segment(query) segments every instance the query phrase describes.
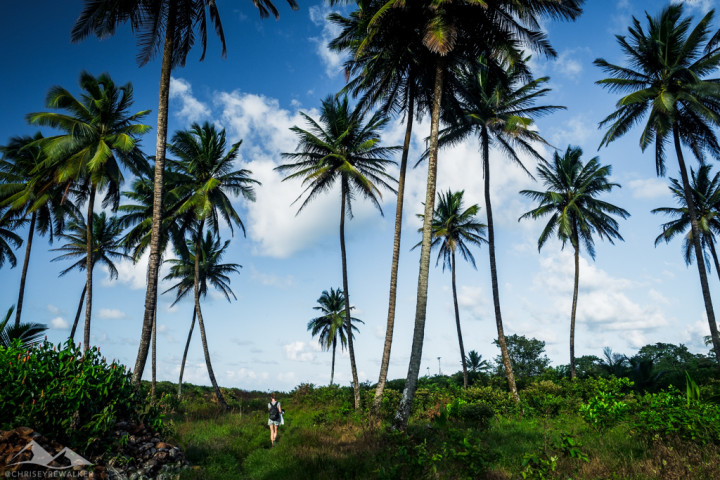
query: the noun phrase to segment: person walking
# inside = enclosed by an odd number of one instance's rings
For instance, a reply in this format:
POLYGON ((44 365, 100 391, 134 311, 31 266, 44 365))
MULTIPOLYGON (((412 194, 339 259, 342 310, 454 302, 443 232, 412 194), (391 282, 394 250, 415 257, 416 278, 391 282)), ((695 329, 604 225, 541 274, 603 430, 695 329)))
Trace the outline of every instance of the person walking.
POLYGON ((270 428, 271 445, 274 446, 277 438, 277 434, 278 426, 281 425, 282 417, 282 409, 281 404, 277 402, 275 392, 270 395, 271 400, 268 404, 269 415, 268 424, 270 428))

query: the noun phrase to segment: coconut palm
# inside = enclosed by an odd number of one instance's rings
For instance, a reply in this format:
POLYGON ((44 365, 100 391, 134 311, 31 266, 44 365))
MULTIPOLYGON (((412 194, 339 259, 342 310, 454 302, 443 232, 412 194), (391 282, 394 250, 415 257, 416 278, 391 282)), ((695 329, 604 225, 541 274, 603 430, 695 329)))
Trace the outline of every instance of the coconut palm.
MULTIPOLYGON (((119 2, 115 0, 86 0, 84 9, 76 21, 71 36, 72 41, 79 41, 91 35, 103 38, 113 35, 118 25, 128 22, 139 37, 138 44, 139 48, 138 63, 143 66, 154 57, 162 45, 154 180, 154 198, 150 256, 148 264, 148 287, 146 291, 145 311, 137 360, 133 373, 133 383, 139 384, 143 373, 149 348, 152 324, 157 302, 157 290, 159 266, 161 261, 160 237, 164 180, 165 155, 167 140, 168 110, 171 72, 173 68, 184 66, 188 55, 194 44, 198 31, 202 50, 200 61, 204 59, 207 40, 207 23, 208 15, 222 44, 222 57, 227 56, 224 32, 215 0, 132 0, 119 2)), ((279 13, 271 0, 253 0, 253 4, 258 10, 262 19, 272 14, 277 20, 279 13)), ((298 8, 296 0, 286 0, 293 10, 298 8)))
MULTIPOLYGON (((720 172, 710 179, 711 166, 707 165, 701 165, 697 173, 691 169, 690 179, 692 195, 698 222, 703 250, 708 249, 712 257, 718 277, 720 278, 720 265, 715 247, 715 235, 720 232, 720 172)), ((688 231, 690 226, 690 218, 683 189, 679 180, 670 177, 671 186, 669 187, 679 207, 665 207, 652 210, 653 213, 662 213, 675 219, 662 225, 663 231, 655 240, 655 246, 663 240, 668 244, 674 237, 683 234, 683 255, 687 265, 691 264, 694 257, 694 251, 691 231, 688 231)), ((710 265, 706 256, 708 269, 710 265)))
POLYGON ((474 373, 486 371, 490 369, 490 365, 487 360, 482 359, 482 355, 474 350, 470 350, 465 360, 468 369, 474 373))
POLYGON ((22 219, 18 220, 11 215, 0 210, 0 266, 1 268, 7 261, 13 269, 17 263, 17 259, 13 250, 19 248, 22 244, 22 238, 13 231, 20 227, 23 223, 22 219))
MULTIPOLYGON (((93 270, 98 262, 106 267, 111 280, 118 278, 118 271, 115 265, 114 261, 132 258, 120 251, 123 237, 123 229, 121 221, 116 217, 108 217, 104 211, 99 214, 94 213, 91 228, 92 233, 91 240, 91 255, 90 269, 93 270)), ((62 253, 51 261, 77 260, 71 265, 60 272, 61 277, 73 270, 87 270, 87 235, 88 229, 82 215, 72 216, 64 231, 58 235, 59 238, 68 241, 63 246, 50 250, 62 253)), ((92 289, 92 285, 86 283, 83 288, 70 336, 73 340, 79 320, 82 306, 87 295, 92 289)), ((92 276, 88 277, 92 282, 92 276)))
POLYGON ((39 132, 33 136, 16 136, 11 138, 7 145, 0 147, 2 154, 0 161, 0 206, 8 206, 9 212, 19 218, 30 219, 26 240, 26 246, 19 288, 17 307, 15 311, 15 327, 20 324, 26 282, 32 244, 35 232, 49 236, 49 242, 53 243, 53 234, 63 231, 66 216, 75 210, 73 203, 63 195, 63 191, 53 181, 49 169, 42 169, 45 158, 43 150, 39 144, 42 136, 39 132))
POLYGON ((552 163, 543 159, 538 165, 537 174, 546 190, 542 191, 522 190, 521 194, 538 202, 539 206, 522 215, 520 219, 529 218, 536 219, 551 216, 538 239, 538 251, 554 234, 561 241, 563 249, 568 242, 573 247, 575 268, 573 294, 570 322, 570 367, 571 379, 576 377, 574 344, 579 282, 579 261, 581 242, 588 253, 594 260, 595 254, 593 234, 605 239, 612 243, 615 238, 623 240, 618 230, 619 225, 612 215, 627 218, 630 214, 623 209, 597 198, 598 195, 611 192, 619 184, 608 182, 612 167, 601 165, 596 156, 584 164, 581 159, 582 149, 569 146, 562 156, 555 151, 552 163))
MULTIPOLYGON (((229 274, 234 273, 239 273, 240 265, 233 263, 220 263, 231 241, 225 241, 222 245, 219 238, 214 237, 212 232, 208 231, 201 243, 197 244, 195 240, 188 240, 186 250, 176 250, 177 258, 165 260, 170 266, 170 271, 164 280, 175 280, 179 281, 164 292, 176 291, 176 297, 173 306, 195 289, 196 271, 195 267, 197 258, 197 293, 199 297, 205 298, 207 294, 209 285, 220 291, 229 302, 237 298, 231 289, 229 274)), ((193 308, 193 314, 190 328, 182 360, 178 385, 178 399, 182 394, 182 381, 188 350, 199 308, 193 308)))
MULTIPOLYGON (((346 332, 343 328, 345 320, 345 301, 342 289, 335 290, 331 288, 330 291, 323 291, 321 295, 317 300, 318 305, 312 308, 319 311, 323 314, 310 320, 307 325, 307 329, 313 337, 318 336, 318 340, 322 350, 326 351, 332 348, 332 356, 330 386, 333 384, 335 365, 335 356, 338 339, 340 339, 341 349, 345 349, 347 345, 347 339, 346 332)), ((363 321, 351 316, 352 329, 357 333, 359 330, 355 323, 364 323, 363 321)))
POLYGON ((501 310, 495 253, 495 233, 491 200, 490 149, 494 147, 502 152, 514 163, 527 172, 518 154, 524 153, 538 159, 542 158, 536 149, 535 145, 546 142, 534 128, 534 119, 564 107, 549 105, 536 105, 536 101, 548 93, 549 89, 544 87, 549 78, 528 79, 523 65, 509 65, 502 71, 494 67, 492 63, 481 60, 480 64, 464 70, 457 92, 458 108, 446 115, 455 119, 441 132, 440 145, 451 145, 473 136, 479 137, 481 148, 481 158, 484 180, 484 197, 487 219, 489 260, 495 319, 503 365, 511 392, 517 402, 518 396, 510 357, 505 339, 501 310))
POLYGON ((296 153, 282 153, 283 157, 294 162, 275 167, 278 171, 289 174, 283 180, 301 178, 306 188, 296 201, 303 200, 298 210, 298 214, 313 200, 340 182, 340 240, 347 338, 353 380, 355 408, 360 409, 360 395, 352 337, 345 239, 345 217, 346 213, 352 218, 352 200, 358 194, 367 199, 382 213, 380 201, 382 195, 379 186, 395 192, 390 184, 395 181, 384 169, 394 162, 387 157, 400 147, 380 147, 379 131, 389 122, 387 118, 378 111, 366 122, 365 113, 358 108, 350 110, 347 97, 337 98, 329 96, 322 101, 320 123, 301 113, 310 126, 308 131, 295 126, 291 128, 299 140, 296 153))
POLYGON ((611 76, 597 82, 611 91, 625 94, 616 105, 617 109, 600 123, 600 127, 608 127, 600 146, 605 146, 626 134, 635 125, 647 119, 640 137, 640 149, 644 150, 654 144, 657 176, 665 175, 666 144, 674 145, 690 220, 692 239, 704 302, 717 361, 720 363, 720 342, 702 252, 702 238, 682 148, 686 145, 701 164, 707 154, 720 158, 720 146, 714 129, 720 124, 720 84, 716 78, 708 78, 720 65, 720 48, 716 42, 709 42, 714 11, 710 11, 692 28, 692 17, 683 17, 683 4, 673 4, 666 7, 655 17, 647 15, 647 32, 636 17, 628 31, 630 37, 618 36, 618 42, 627 60, 627 66, 616 65, 600 58, 593 62, 611 76))
MULTIPOLYGON (((45 165, 51 170, 56 182, 65 188, 73 191, 79 203, 87 202, 86 224, 87 228, 87 263, 91 260, 93 242, 91 229, 96 193, 106 191, 102 206, 117 209, 120 199, 120 187, 124 180, 121 165, 136 173, 146 161, 138 146, 138 137, 149 130, 149 126, 137 122, 150 111, 141 111, 131 115, 128 111, 133 101, 133 89, 130 83, 117 87, 107 73, 95 77, 83 71, 80 76, 80 85, 84 92, 79 100, 63 87, 56 86, 51 88, 47 97, 47 107, 64 110, 68 113, 46 112, 28 114, 27 119, 31 124, 53 127, 62 130, 62 134, 39 140, 47 158, 45 165)), ((88 268, 87 275, 86 310, 84 340, 85 349, 89 348, 92 305, 92 268, 88 268)))
MULTIPOLYGON (((260 183, 250 177, 251 172, 245 169, 233 170, 241 141, 233 144, 228 148, 225 130, 218 131, 216 127, 206 122, 202 125, 195 123, 190 129, 176 132, 168 149, 178 159, 175 167, 179 176, 176 191, 179 198, 184 199, 178 206, 176 215, 184 219, 181 231, 186 231, 192 236, 191 241, 195 242, 195 252, 201 251, 201 244, 207 227, 213 235, 218 236, 221 220, 225 222, 234 234, 233 225, 239 226, 244 234, 244 226, 228 195, 241 196, 250 201, 255 201, 254 186, 260 183)), ((225 409, 229 409, 215 380, 208 348, 203 316, 200 307, 200 256, 195 254, 195 307, 209 376, 219 402, 225 409)))
POLYGON ((0 348, 9 348, 15 340, 19 341, 20 348, 29 348, 34 343, 40 340, 47 329, 47 325, 36 323, 22 323, 18 325, 8 325, 14 309, 13 305, 7 312, 4 319, 0 320, 0 348))
MULTIPOLYGON (((443 270, 448 266, 451 272, 454 309, 463 373, 464 388, 468 387, 468 378, 466 361, 461 328, 456 286, 456 267, 455 254, 458 250, 463 258, 468 261, 476 268, 474 257, 469 249, 469 245, 480 245, 487 242, 485 237, 486 225, 478 222, 476 218, 480 208, 475 204, 464 210, 463 199, 464 191, 453 192, 449 190, 444 194, 438 194, 438 202, 432 219, 432 236, 431 249, 439 248, 436 265, 443 259, 443 270)), ((421 219, 423 215, 418 215, 421 219)))

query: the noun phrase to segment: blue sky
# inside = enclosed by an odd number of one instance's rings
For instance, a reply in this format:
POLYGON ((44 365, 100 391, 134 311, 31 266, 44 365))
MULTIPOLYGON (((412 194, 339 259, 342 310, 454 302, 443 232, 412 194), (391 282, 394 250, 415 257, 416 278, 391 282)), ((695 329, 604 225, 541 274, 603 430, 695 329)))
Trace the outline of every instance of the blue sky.
MULTIPOLYGON (((235 202, 247 228, 247 238, 235 233, 226 260, 244 266, 231 285, 239 300, 230 303, 212 292, 202 304, 214 368, 220 385, 252 389, 290 389, 301 382, 328 384, 331 354, 322 351, 306 330, 306 322, 317 315, 313 307, 323 290, 342 286, 338 232, 339 192, 330 192, 298 215, 291 203, 301 192, 298 182, 283 182, 273 168, 281 162, 280 153, 293 151, 297 142, 288 128, 304 124, 299 112, 316 115, 321 99, 343 87, 342 59, 325 48, 335 32, 325 19, 330 10, 325 4, 302 2, 297 13, 278 1, 281 20, 260 20, 251 2, 218 1, 228 44, 228 59, 221 59, 219 41, 211 35, 205 62, 199 62, 200 50, 190 53, 186 66, 173 72, 169 134, 194 122, 211 121, 226 129, 231 140, 243 139, 238 167, 248 168, 261 183, 255 203, 235 202)), ((653 208, 673 205, 665 179, 656 179, 653 156, 639 152, 637 129, 609 147, 596 151, 602 135, 596 124, 612 111, 616 98, 593 83, 604 75, 591 62, 599 56, 620 64, 623 60, 613 35, 624 33, 633 15, 656 14, 664 3, 655 1, 588 1, 581 19, 573 23, 547 23, 545 27, 559 56, 554 60, 533 59, 533 72, 551 77, 547 103, 568 107, 538 122, 539 132, 558 148, 581 145, 586 160, 598 154, 601 163, 613 165, 613 180, 623 186, 606 199, 633 214, 619 225, 625 242, 596 244, 596 261, 582 255, 576 355, 602 355, 603 346, 629 355, 648 342, 685 343, 693 352, 707 352, 701 338, 709 333, 696 268, 684 265, 679 242, 652 246, 664 219, 650 213, 653 208)), ((117 84, 132 82, 135 92, 134 111, 153 109, 146 123, 155 126, 159 61, 137 68, 135 39, 126 25, 113 38, 70 44, 70 30, 83 5, 76 1, 14 2, 0 17, 0 60, 4 66, 0 81, 0 142, 36 131, 23 120, 28 112, 45 111, 44 100, 50 86, 60 85, 78 94, 77 78, 83 68, 93 74, 108 72, 117 84)), ((573 268, 571 252, 553 240, 537 253, 540 224, 516 219, 533 206, 516 192, 541 187, 499 154, 492 153, 491 168, 501 302, 506 331, 547 341, 547 354, 555 364, 567 363, 573 268)), ((383 196, 384 217, 370 205, 358 201, 347 230, 350 294, 357 316, 366 322, 355 341, 360 381, 377 381, 385 328, 395 204, 392 194, 383 196)), ((119 262, 120 279, 110 282, 106 271, 96 270, 92 340, 107 356, 133 366, 141 327, 147 260, 138 263, 119 262)), ((55 255, 46 239, 35 237, 22 320, 49 324, 48 340, 59 342, 67 337, 85 277, 76 271, 58 279, 64 264, 50 261, 55 255)), ((420 239, 416 231, 424 197, 426 172, 422 166, 409 172, 399 280, 397 319, 389 376, 396 379, 406 375, 413 327, 419 251, 410 249, 420 239)), ((458 267, 458 291, 466 350, 476 350, 488 359, 500 353, 492 343, 496 337, 486 248, 474 251, 478 270, 462 262, 458 267)), ((460 367, 448 271, 431 269, 428 315, 422 373, 437 373, 439 360, 444 373, 460 367)), ((192 301, 184 301, 170 309, 171 296, 162 295, 159 303, 158 378, 175 381, 192 313, 192 301)), ((464 189, 466 201, 484 206, 478 144, 473 140, 439 155, 438 190, 464 189)), ((0 307, 4 309, 16 302, 21 267, 0 269, 0 307)), ((209 383, 198 336, 193 338, 185 379, 198 384, 209 383)), ((420 155, 430 124, 426 118, 416 126, 411 163, 420 155)), ((405 126, 397 119, 384 131, 384 144, 400 145, 405 126)), ((337 354, 336 381, 348 385, 351 377, 347 354, 337 354)), ((686 2, 686 12, 698 16, 717 5, 716 0, 686 2)), ((141 140, 144 151, 154 153, 155 129, 141 140)), ((714 270, 708 279, 718 305, 718 279, 714 270)), ((677 178, 676 161, 669 157, 668 175, 677 178)), ((229 228, 220 233, 230 239, 229 228)), ((534 161, 525 163, 534 172, 534 161)))

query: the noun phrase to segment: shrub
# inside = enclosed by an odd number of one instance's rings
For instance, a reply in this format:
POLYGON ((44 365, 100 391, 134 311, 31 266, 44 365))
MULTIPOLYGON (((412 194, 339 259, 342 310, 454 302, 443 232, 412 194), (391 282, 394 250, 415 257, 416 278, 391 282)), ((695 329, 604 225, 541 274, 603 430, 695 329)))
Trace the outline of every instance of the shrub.
POLYGON ((130 372, 124 366, 113 362, 108 364, 96 347, 83 352, 69 340, 60 348, 46 341, 26 349, 15 343, 8 348, 0 348, 0 376, 4 382, 3 393, 0 397, 0 428, 9 429, 19 426, 28 426, 67 445, 94 450, 106 442, 108 433, 113 429, 118 419, 142 422, 156 430, 162 430, 164 426, 161 406, 150 406, 145 403, 143 395, 132 385, 130 372))
POLYGON ((623 401, 623 397, 619 393, 604 391, 600 391, 585 404, 580 407, 580 415, 586 422, 598 430, 603 430, 613 426, 623 419, 630 408, 627 402, 623 401))

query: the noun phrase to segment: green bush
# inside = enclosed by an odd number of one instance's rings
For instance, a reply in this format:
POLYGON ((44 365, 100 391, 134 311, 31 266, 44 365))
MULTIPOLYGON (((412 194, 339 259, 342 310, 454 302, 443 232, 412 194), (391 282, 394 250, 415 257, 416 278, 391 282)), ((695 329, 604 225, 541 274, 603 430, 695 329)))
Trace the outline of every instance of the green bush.
POLYGON ((164 429, 162 407, 149 407, 144 401, 144 396, 132 385, 130 372, 122 365, 113 362, 109 364, 95 347, 83 352, 69 340, 60 348, 46 341, 26 349, 15 343, 8 348, 0 348, 0 376, 4 384, 0 398, 0 428, 9 429, 20 426, 26 426, 69 446, 95 450, 103 446, 118 419, 142 422, 157 430, 164 429))
POLYGON ((630 407, 621 394, 609 391, 600 391, 585 404, 581 406, 579 412, 582 418, 589 424, 598 430, 604 430, 612 427, 624 419, 630 407))

